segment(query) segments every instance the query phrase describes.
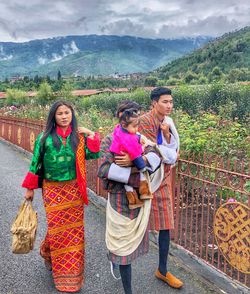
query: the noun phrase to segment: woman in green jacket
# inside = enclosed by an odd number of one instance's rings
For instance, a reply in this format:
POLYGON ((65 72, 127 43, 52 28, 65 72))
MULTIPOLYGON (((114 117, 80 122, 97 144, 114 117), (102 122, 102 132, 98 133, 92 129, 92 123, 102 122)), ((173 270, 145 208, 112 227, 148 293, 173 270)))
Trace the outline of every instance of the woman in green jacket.
POLYGON ((46 214, 48 229, 45 240, 41 244, 40 252, 45 261, 45 263, 51 267, 56 288, 60 291, 65 292, 76 292, 80 290, 84 280, 83 274, 84 268, 84 204, 88 204, 86 188, 86 172, 85 159, 95 159, 99 157, 100 143, 99 135, 85 128, 77 128, 77 123, 74 111, 71 105, 67 102, 61 101, 56 101, 51 108, 48 117, 45 131, 38 135, 35 143, 33 155, 29 171, 24 180, 22 185, 26 190, 25 198, 29 200, 33 200, 34 194, 34 189, 39 188, 39 181, 42 176, 42 184, 43 200, 46 214))

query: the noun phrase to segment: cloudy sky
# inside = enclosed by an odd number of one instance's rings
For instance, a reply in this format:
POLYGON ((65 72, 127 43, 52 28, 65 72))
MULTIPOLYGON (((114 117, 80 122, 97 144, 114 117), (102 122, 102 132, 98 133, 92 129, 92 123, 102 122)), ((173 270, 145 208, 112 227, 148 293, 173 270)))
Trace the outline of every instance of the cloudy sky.
POLYGON ((213 36, 218 36, 222 34, 245 26, 250 25, 250 0, 115 0, 28 0, 24 1, 16 0, 0 0, 0 41, 12 41, 19 42, 34 39, 70 35, 102 34, 111 35, 129 35, 153 38, 172 38, 186 36, 208 35, 213 36))

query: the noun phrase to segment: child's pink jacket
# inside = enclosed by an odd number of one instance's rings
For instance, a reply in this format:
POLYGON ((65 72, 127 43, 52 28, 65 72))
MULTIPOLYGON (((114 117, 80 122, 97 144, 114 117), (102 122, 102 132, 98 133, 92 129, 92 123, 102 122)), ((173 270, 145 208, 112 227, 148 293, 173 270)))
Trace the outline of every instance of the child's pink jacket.
POLYGON ((119 155, 122 155, 120 151, 125 152, 129 154, 131 161, 141 156, 143 152, 142 146, 139 141, 140 139, 138 135, 129 133, 125 130, 119 125, 117 125, 114 130, 112 143, 110 147, 110 151, 119 155))

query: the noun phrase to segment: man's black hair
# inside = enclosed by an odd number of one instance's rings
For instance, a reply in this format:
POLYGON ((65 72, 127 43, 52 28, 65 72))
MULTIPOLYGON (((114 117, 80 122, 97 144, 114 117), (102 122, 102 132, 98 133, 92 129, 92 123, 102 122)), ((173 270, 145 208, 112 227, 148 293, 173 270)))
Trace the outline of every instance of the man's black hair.
POLYGON ((150 97, 152 101, 157 101, 159 100, 161 95, 171 95, 171 89, 163 87, 158 87, 153 90, 152 91, 150 97))

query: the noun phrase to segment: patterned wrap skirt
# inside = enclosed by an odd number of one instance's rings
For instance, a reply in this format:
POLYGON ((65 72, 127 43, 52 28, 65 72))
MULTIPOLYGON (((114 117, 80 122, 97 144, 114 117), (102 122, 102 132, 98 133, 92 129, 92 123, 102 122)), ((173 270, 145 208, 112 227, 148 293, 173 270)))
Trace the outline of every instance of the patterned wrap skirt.
POLYGON ((53 275, 55 286, 60 292, 76 292, 80 290, 84 281, 84 206, 81 194, 76 180, 57 182, 44 180, 43 185, 43 200, 45 208, 48 228, 47 234, 45 240, 42 242, 40 250, 41 255, 47 262, 51 262, 53 275))
POLYGON ((149 230, 152 231, 169 230, 174 229, 174 216, 173 203, 172 186, 170 172, 169 168, 166 164, 164 167, 164 172, 165 176, 160 187, 153 195, 150 218, 149 221, 149 230))

